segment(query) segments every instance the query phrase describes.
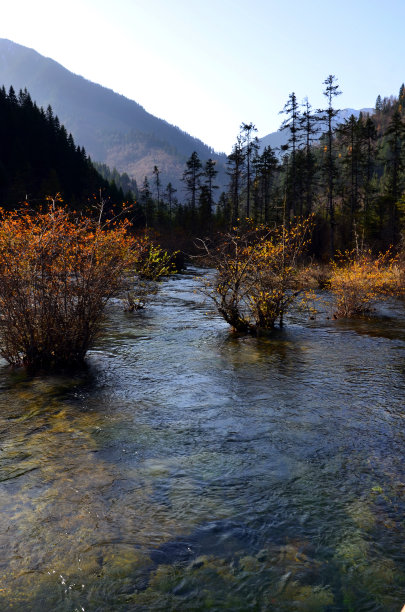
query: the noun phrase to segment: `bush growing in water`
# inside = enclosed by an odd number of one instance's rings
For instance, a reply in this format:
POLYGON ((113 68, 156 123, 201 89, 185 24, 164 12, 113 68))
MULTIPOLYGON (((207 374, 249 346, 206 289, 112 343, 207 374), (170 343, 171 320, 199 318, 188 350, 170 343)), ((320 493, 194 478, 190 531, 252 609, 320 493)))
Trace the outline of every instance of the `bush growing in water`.
POLYGON ((75 366, 83 362, 86 352, 100 331, 104 307, 110 298, 118 293, 122 287, 126 272, 132 268, 137 257, 136 240, 128 234, 128 223, 124 221, 111 221, 102 226, 100 221, 80 216, 74 216, 61 206, 34 213, 28 210, 13 212, 0 211, 0 355, 13 365, 23 365, 29 368, 45 369, 75 366))
POLYGON ((144 308, 147 302, 149 297, 157 292, 158 284, 162 277, 168 276, 176 272, 175 258, 178 252, 171 254, 168 253, 152 242, 151 238, 146 234, 138 239, 138 252, 135 269, 136 274, 133 280, 132 289, 127 291, 125 302, 126 310, 130 312, 144 308))
POLYGON ((344 253, 339 260, 332 262, 332 272, 328 285, 335 298, 335 317, 350 317, 365 314, 371 311, 374 301, 405 292, 401 280, 401 271, 398 263, 398 259, 392 256, 389 251, 384 254, 380 254, 377 259, 373 258, 370 251, 359 253, 353 251, 344 253))
POLYGON ((311 217, 289 228, 283 227, 272 229, 250 226, 244 230, 237 229, 226 235, 217 247, 211 247, 205 242, 200 243, 205 252, 205 260, 218 270, 213 286, 208 287, 208 294, 213 300, 220 314, 235 330, 255 334, 263 330, 272 329, 278 321, 282 325, 285 314, 301 292, 297 267, 299 259, 302 255, 307 242, 312 224, 311 217))

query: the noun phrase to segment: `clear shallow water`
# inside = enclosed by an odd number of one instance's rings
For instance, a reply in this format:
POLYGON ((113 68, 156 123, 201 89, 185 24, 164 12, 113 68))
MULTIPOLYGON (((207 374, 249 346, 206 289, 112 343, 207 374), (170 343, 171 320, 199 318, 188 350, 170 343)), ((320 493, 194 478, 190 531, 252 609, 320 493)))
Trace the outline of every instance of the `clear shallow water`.
POLYGON ((369 321, 289 321, 289 326, 271 338, 234 337, 197 292, 193 273, 165 280, 161 291, 144 313, 126 314, 118 307, 111 309, 105 338, 88 357, 89 369, 80 377, 39 377, 31 379, 1 369, 0 373, 0 609, 25 611, 240 610, 399 611, 405 602, 405 469, 404 464, 405 316, 403 305, 394 302, 369 321))

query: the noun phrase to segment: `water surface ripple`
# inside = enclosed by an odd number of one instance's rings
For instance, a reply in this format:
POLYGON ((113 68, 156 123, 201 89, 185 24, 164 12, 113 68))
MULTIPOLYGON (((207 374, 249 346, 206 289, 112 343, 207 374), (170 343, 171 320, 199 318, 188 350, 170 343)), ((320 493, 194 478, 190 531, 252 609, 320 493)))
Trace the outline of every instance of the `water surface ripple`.
POLYGON ((322 316, 317 322, 294 317, 270 339, 234 336, 197 289, 202 271, 194 270, 163 282, 161 290, 144 312, 125 314, 117 303, 110 306, 104 339, 88 356, 88 369, 81 377, 32 377, 0 370, 0 609, 44 612, 162 610, 399 611, 405 602, 404 514, 405 506, 405 470, 404 465, 405 313, 401 302, 391 302, 369 320, 331 322, 322 316))

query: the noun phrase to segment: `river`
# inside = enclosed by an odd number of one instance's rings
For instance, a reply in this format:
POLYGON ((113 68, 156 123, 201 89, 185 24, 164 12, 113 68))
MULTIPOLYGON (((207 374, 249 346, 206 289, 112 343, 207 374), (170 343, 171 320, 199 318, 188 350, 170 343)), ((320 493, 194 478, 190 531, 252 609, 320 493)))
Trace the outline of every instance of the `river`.
POLYGON ((399 612, 405 601, 405 467, 404 463, 405 317, 403 303, 392 301, 369 320, 332 321, 321 315, 312 322, 302 316, 289 318, 284 329, 268 339, 233 335, 197 289, 201 272, 197 269, 165 280, 145 311, 126 314, 117 302, 109 307, 105 336, 89 354, 87 370, 78 376, 32 377, 0 368, 0 609, 33 612, 189 610, 354 611, 399 612))

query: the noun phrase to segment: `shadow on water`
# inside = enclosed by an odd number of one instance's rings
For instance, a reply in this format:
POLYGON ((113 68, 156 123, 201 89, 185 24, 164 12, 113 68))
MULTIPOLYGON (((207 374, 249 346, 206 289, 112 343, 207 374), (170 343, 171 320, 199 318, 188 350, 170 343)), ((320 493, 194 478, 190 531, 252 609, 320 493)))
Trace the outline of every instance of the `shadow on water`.
POLYGON ((74 376, 29 377, 3 368, 0 373, 0 608, 5 611, 186 610, 353 610, 398 611, 405 601, 405 564, 403 554, 405 501, 404 437, 404 313, 395 302, 372 320, 343 322, 290 320, 288 326, 269 337, 255 338, 233 335, 199 292, 196 272, 168 279, 143 313, 124 314, 117 303, 109 310, 105 338, 90 352, 87 372, 74 376))

